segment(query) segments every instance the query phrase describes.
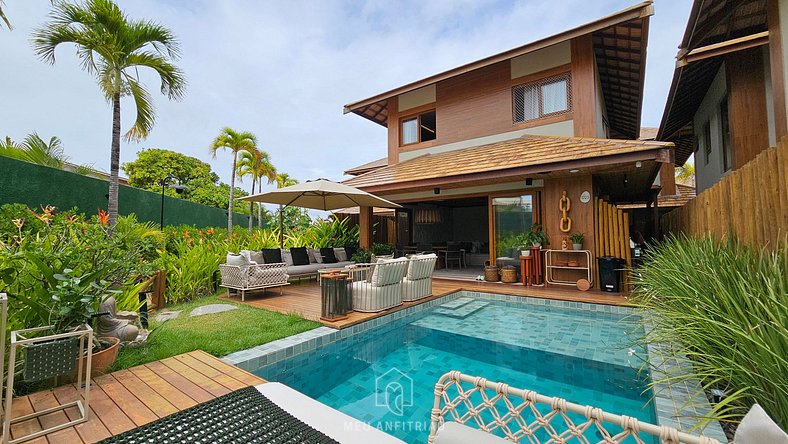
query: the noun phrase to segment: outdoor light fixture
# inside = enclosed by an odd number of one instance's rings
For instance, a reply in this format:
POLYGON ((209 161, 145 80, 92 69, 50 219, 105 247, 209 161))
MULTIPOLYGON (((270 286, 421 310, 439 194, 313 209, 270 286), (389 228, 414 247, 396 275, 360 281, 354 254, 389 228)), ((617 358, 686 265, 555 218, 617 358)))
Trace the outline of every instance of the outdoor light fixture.
POLYGON ((641 168, 642 166, 642 162, 640 161, 636 161, 635 166, 637 168, 641 168))
POLYGON ((577 173, 581 170, 577 169, 573 169, 569 170, 569 172, 575 174, 573 173, 577 173))
POLYGON ((433 191, 435 195, 436 195, 440 194, 441 190, 440 187, 435 187, 433 191))
MULTIPOLYGON (((161 182, 161 199, 160 222, 160 228, 163 229, 164 225, 164 203, 165 201, 164 196, 165 188, 169 182, 176 181, 177 177, 172 174, 168 174, 161 182)), ((178 194, 182 194, 189 189, 188 187, 179 184, 171 185, 171 186, 176 192, 178 194)))

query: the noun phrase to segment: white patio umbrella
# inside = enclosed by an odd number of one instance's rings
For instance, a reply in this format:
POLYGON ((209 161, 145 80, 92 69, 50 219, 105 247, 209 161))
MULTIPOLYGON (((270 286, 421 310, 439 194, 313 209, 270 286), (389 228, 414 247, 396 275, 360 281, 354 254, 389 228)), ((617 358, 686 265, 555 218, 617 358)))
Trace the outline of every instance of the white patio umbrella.
MULTIPOLYGON (((357 206, 388 208, 400 208, 400 205, 353 187, 324 179, 318 179, 242 198, 238 200, 284 205, 283 208, 291 205, 300 207, 326 211, 357 206)), ((280 211, 280 246, 283 246, 283 211, 280 211)))

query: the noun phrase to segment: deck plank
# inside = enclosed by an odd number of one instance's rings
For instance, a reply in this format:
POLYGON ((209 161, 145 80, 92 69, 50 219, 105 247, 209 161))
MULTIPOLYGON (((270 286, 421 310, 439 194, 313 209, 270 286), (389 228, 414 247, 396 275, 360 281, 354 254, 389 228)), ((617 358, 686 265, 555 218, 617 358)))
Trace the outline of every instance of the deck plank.
POLYGON ((195 370, 184 364, 180 361, 173 358, 169 358, 159 361, 171 369, 199 386, 208 392, 214 397, 218 397, 231 392, 231 390, 214 380, 195 370))
MULTIPOLYGON (((76 426, 74 428, 84 442, 86 443, 98 441, 113 436, 103 423, 95 409, 93 401, 89 402, 90 412, 87 421, 76 426)), ((74 385, 67 385, 55 388, 52 392, 60 404, 65 404, 83 398, 74 385)), ((79 411, 75 406, 65 410, 70 420, 77 419, 80 415, 79 411)), ((90 390, 92 394, 101 389, 90 390)))
MULTIPOLYGON (((11 425, 10 430, 11 437, 15 439, 43 430, 40 421, 35 418, 34 418, 11 425)), ((35 412, 27 395, 14 401, 12 408, 12 417, 19 417, 35 412)), ((39 437, 26 442, 28 443, 37 444, 47 444, 48 440, 44 437, 39 437)))
POLYGON ((239 389, 249 385, 245 384, 229 375, 223 373, 195 358, 189 354, 176 356, 175 359, 188 366, 194 370, 212 379, 225 387, 231 391, 239 389))
POLYGON ((284 288, 282 295, 269 293, 254 293, 246 296, 246 301, 241 302, 239 297, 225 293, 221 298, 258 308, 285 314, 295 313, 306 319, 319 322, 328 327, 342 329, 443 296, 463 290, 499 294, 610 305, 625 305, 630 303, 624 293, 608 293, 596 290, 583 292, 570 287, 557 286, 537 287, 526 287, 519 284, 510 284, 483 282, 464 280, 433 278, 433 296, 413 302, 406 302, 399 306, 376 313, 364 313, 351 311, 346 319, 335 321, 325 321, 320 319, 321 304, 320 299, 320 288, 317 282, 294 283, 284 288))
POLYGON ((177 410, 182 410, 197 405, 196 401, 182 392, 162 378, 158 376, 151 370, 147 367, 143 366, 137 366, 128 370, 133 374, 158 394, 159 394, 172 404, 177 410))
POLYGON ((266 380, 255 375, 242 370, 234 366, 217 359, 205 351, 198 350, 190 354, 193 358, 197 359, 219 371, 231 376, 235 379, 240 381, 245 384, 250 385, 257 385, 266 382, 266 380))
POLYGON ((205 388, 195 383, 164 364, 160 360, 156 362, 145 364, 145 367, 149 369, 162 379, 198 403, 205 402, 212 399, 216 396, 205 390, 205 388))
POLYGON ((175 406, 128 370, 120 370, 112 374, 114 378, 151 410, 154 414, 160 418, 179 411, 175 406))
MULTIPOLYGON (((265 381, 252 374, 231 366, 202 351, 197 351, 94 378, 91 389, 89 421, 47 435, 27 442, 34 444, 55 444, 68 443, 81 444, 94 443, 178 411, 185 409, 227 393, 234 389, 258 384, 265 381)), ((15 399, 13 405, 13 416, 19 416, 81 399, 82 394, 73 383, 15 399)), ((12 426, 12 437, 24 435, 80 417, 76 406, 63 411, 51 413, 38 419, 32 419, 12 426)))
MULTIPOLYGON (((29 395, 28 398, 34 410, 38 412, 61 405, 52 392, 40 392, 29 395)), ((69 427, 47 435, 46 437, 50 444, 74 444, 83 443, 81 437, 73 427, 69 427)), ((71 420, 65 412, 63 410, 40 416, 39 421, 43 428, 48 428, 58 426, 66 423, 71 420)))

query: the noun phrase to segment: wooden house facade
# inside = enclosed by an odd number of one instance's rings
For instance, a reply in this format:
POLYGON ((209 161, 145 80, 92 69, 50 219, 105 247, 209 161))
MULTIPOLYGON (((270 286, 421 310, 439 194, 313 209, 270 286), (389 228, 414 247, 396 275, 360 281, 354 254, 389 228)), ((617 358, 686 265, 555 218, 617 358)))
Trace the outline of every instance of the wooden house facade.
MULTIPOLYGON (((654 9, 650 0, 562 33, 345 105, 345 112, 357 114, 387 129, 386 157, 349 170, 347 183, 404 205, 395 215, 397 246, 461 242, 476 255, 477 261, 503 262, 520 255, 511 238, 539 224, 550 238, 550 248, 560 248, 567 235, 581 232, 585 238, 584 247, 595 257, 613 251, 625 259, 629 249, 628 228, 617 211, 603 213, 601 205, 645 203, 654 208, 659 189, 653 186, 663 166, 673 164, 673 143, 638 140, 649 21, 654 9), (572 208, 565 214, 558 207, 565 194, 572 208), (615 219, 615 229, 607 221, 615 219)), ((371 243, 372 208, 360 208, 361 246, 371 243)))

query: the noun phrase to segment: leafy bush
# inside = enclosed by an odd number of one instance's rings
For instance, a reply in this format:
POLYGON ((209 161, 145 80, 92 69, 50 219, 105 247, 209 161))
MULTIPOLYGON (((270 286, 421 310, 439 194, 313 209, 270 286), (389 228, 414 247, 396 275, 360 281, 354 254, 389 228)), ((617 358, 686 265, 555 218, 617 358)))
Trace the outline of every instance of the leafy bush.
POLYGON ((390 255, 394 253, 394 246, 390 244, 384 243, 374 243, 371 248, 371 252, 376 256, 385 256, 390 255))
POLYGON ((732 240, 719 243, 710 238, 697 239, 680 236, 669 240, 646 253, 644 264, 635 275, 636 290, 634 302, 647 311, 646 315, 653 320, 653 328, 645 339, 648 343, 670 345, 658 348, 662 358, 687 363, 694 369, 694 375, 681 370, 665 375, 660 382, 683 385, 684 381, 699 376, 705 391, 715 388, 725 390, 726 396, 701 423, 711 419, 737 421, 757 401, 782 428, 788 428, 788 308, 788 245, 775 252, 753 250, 732 240))

